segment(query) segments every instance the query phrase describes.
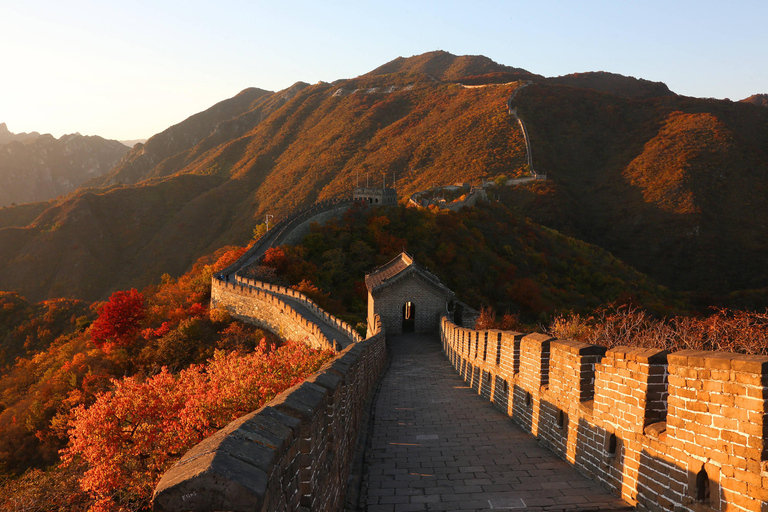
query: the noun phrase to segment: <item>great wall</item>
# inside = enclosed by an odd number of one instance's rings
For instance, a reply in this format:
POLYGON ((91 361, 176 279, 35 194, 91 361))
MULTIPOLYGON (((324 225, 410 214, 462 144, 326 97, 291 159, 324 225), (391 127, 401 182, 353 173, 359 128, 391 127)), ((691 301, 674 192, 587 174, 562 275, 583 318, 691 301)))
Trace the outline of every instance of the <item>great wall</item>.
MULTIPOLYGON (((688 512, 768 512, 768 357, 718 352, 666 351, 624 347, 608 349, 534 333, 474 329, 472 318, 454 319, 451 311, 444 312, 435 328, 445 357, 473 392, 491 403, 543 445, 636 510, 688 512)), ((376 387, 386 368, 388 333, 381 316, 374 315, 365 338, 294 290, 244 278, 236 272, 261 258, 269 247, 298 242, 313 222, 323 222, 346 211, 353 203, 351 199, 322 202, 290 216, 275 225, 233 265, 212 277, 212 307, 224 307, 234 316, 315 347, 336 350, 337 356, 303 383, 282 393, 266 406, 235 421, 188 452, 160 479, 152 503, 155 511, 220 511, 357 510, 355 503, 347 503, 346 494, 356 461, 356 450, 376 387)), ((548 508, 528 508, 524 510, 604 510, 571 504, 548 508)), ((519 505, 495 506, 489 499, 490 508, 522 509, 519 505)), ((416 298, 400 297, 404 304, 416 298)))
POLYGON ((542 335, 492 330, 478 331, 457 326, 444 317, 439 330, 445 353, 458 372, 478 394, 495 405, 554 452, 640 510, 661 511, 717 511, 736 510, 765 511, 768 506, 768 416, 768 357, 716 352, 684 351, 669 353, 661 350, 621 347, 610 349, 542 335))

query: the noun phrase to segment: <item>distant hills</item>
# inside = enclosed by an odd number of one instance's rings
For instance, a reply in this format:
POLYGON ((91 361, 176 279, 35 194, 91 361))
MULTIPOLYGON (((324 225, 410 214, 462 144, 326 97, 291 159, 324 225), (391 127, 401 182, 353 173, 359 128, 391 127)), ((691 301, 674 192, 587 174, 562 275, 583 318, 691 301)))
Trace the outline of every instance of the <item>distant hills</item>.
POLYGON ((768 110, 753 104, 676 96, 664 84, 602 72, 547 78, 479 56, 456 56, 441 51, 390 61, 367 74, 351 79, 311 85, 301 82, 279 93, 249 88, 133 147, 109 172, 93 178, 70 196, 48 203, 0 209, 0 289, 19 291, 31 300, 59 296, 102 300, 110 291, 155 283, 161 274, 181 275, 195 259, 224 245, 246 243, 267 212, 278 218, 295 208, 323 199, 348 194, 358 180, 396 177, 400 197, 439 184, 525 175, 525 145, 517 125, 507 112, 507 99, 522 82, 532 81, 514 100, 531 136, 535 166, 550 179, 493 195, 540 223, 605 248, 672 289, 716 296, 768 285, 768 241, 762 221, 768 213, 768 110))
POLYGON ((615 95, 631 98, 650 98, 674 95, 664 83, 645 80, 602 71, 598 72, 577 73, 548 79, 547 83, 565 85, 605 92, 615 95))
POLYGON ((593 90, 553 87, 536 83, 520 95, 518 110, 527 122, 535 153, 537 171, 545 171, 551 180, 546 185, 515 191, 530 197, 515 199, 531 205, 527 213, 535 220, 607 249, 672 289, 702 292, 704 300, 741 289, 763 287, 767 284, 768 214, 768 110, 753 104, 665 95, 648 99, 635 99, 597 93, 593 90))
POLYGON ((41 135, 36 132, 28 134, 11 134, 4 123, 0 125, 0 206, 7 206, 16 203, 28 203, 48 200, 73 191, 84 182, 110 170, 128 150, 123 144, 98 137, 84 136, 77 134, 65 135, 57 139, 49 134, 41 135))
POLYGON ((0 144, 6 144, 13 141, 17 141, 22 142, 26 141, 33 140, 40 136, 39 132, 24 133, 24 132, 16 134, 9 131, 5 122, 2 123, 0 123, 0 144))
POLYGON ((147 139, 133 139, 129 140, 120 140, 121 143, 130 148, 132 148, 136 145, 145 143, 147 139))

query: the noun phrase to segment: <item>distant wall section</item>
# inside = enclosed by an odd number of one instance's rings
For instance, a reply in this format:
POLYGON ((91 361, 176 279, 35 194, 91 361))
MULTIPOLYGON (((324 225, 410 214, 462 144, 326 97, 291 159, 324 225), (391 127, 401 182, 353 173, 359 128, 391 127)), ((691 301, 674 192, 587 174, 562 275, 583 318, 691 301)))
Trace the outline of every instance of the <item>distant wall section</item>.
POLYGON ((224 279, 260 259, 269 248, 292 242, 286 242, 287 239, 295 239, 299 234, 308 232, 310 224, 318 219, 340 216, 354 204, 350 198, 341 198, 316 203, 302 210, 295 212, 280 220, 252 246, 235 262, 212 277, 213 280, 224 279))
POLYGON ((261 289, 215 280, 212 290, 211 308, 224 306, 232 316, 248 323, 265 328, 277 334, 282 338, 300 341, 313 348, 324 350, 336 348, 334 341, 328 338, 315 323, 310 321, 303 317, 278 296, 261 289))

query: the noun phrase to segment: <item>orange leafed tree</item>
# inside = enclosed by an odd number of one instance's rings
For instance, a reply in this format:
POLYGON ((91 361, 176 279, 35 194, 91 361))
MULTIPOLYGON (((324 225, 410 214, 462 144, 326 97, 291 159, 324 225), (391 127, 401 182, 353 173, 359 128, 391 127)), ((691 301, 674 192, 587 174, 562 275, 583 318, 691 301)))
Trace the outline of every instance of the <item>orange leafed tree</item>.
POLYGON ((255 351, 247 355, 217 353, 208 364, 191 367, 174 376, 164 368, 160 373, 143 381, 135 377, 113 380, 114 390, 99 395, 91 407, 79 406, 73 410, 69 424, 69 446, 62 452, 65 462, 84 461, 88 468, 80 480, 81 487, 95 499, 94 511, 137 510, 147 506, 153 489, 164 471, 188 449, 241 415, 259 408, 281 391, 300 382, 320 367, 333 353, 310 350, 301 343, 289 342, 276 349, 263 342, 255 351))

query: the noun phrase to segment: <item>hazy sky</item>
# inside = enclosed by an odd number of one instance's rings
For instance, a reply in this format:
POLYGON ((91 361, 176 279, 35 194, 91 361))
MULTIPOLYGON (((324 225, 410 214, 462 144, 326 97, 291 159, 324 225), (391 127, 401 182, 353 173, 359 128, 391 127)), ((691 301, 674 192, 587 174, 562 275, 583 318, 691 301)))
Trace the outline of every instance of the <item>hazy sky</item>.
POLYGON ((280 91, 298 81, 313 83, 357 76, 395 58, 440 49, 456 54, 483 54, 500 63, 547 76, 604 70, 666 83, 676 93, 692 96, 741 99, 755 93, 768 93, 768 67, 766 63, 768 7, 767 1, 570 1, 418 1, 308 1, 162 0, 119 2, 112 0, 39 0, 32 2, 0 0, 0 119, 13 132, 31 131, 50 132, 56 137, 72 132, 118 139, 146 138, 250 86, 280 91))

